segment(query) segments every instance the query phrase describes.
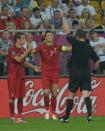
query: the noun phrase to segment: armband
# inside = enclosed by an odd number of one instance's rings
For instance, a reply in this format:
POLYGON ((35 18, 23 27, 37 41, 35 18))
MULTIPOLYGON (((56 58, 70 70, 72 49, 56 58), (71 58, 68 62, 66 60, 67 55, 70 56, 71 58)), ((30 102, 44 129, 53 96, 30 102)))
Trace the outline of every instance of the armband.
POLYGON ((62 51, 67 51, 67 46, 62 46, 62 51))

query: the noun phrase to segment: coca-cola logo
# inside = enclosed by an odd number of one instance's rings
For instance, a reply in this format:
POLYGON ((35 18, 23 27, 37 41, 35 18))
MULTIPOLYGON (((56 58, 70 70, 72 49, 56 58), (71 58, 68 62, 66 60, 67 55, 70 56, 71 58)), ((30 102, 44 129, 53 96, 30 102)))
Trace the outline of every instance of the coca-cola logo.
MULTIPOLYGON (((26 87, 27 92, 26 93, 26 97, 24 99, 24 108, 27 108, 29 106, 28 110, 24 111, 23 114, 27 114, 37 112, 41 114, 44 114, 46 111, 44 107, 44 95, 43 97, 44 92, 43 89, 40 88, 36 90, 36 82, 35 84, 32 80, 28 80, 25 85, 26 87)), ((63 113, 64 113, 66 107, 65 106, 66 101, 67 99, 67 95, 64 94, 67 94, 68 82, 66 82, 63 87, 62 87, 58 90, 57 101, 56 109, 56 113, 59 115, 63 113)), ((86 107, 84 103, 84 101, 83 96, 79 95, 81 96, 76 96, 74 99, 74 105, 72 110, 72 114, 74 112, 80 113, 78 114, 82 113, 86 113, 87 112, 86 107)), ((96 110, 97 105, 96 102, 98 96, 91 96, 92 104, 92 111, 95 112, 96 110)), ((103 81, 92 80, 91 85, 93 90, 94 90, 99 87, 102 82, 103 81)), ((16 111, 17 113, 17 110, 16 111)))

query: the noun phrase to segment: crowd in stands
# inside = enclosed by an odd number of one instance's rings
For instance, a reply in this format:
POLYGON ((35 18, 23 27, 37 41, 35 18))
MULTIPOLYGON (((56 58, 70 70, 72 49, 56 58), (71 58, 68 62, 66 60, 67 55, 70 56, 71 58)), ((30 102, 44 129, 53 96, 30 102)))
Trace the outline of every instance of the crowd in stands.
POLYGON ((25 30, 30 29, 44 30, 48 29, 57 30, 61 30, 62 28, 62 18, 64 15, 67 19, 68 24, 69 24, 71 29, 74 29, 73 25, 74 26, 76 26, 78 28, 89 29, 95 27, 97 27, 100 23, 101 25, 101 19, 103 15, 104 17, 105 11, 104 7, 105 5, 105 1, 103 0, 98 1, 96 0, 1 0, 0 3, 0 30, 8 29, 11 21, 14 24, 15 28, 21 30, 21 29, 25 30))
MULTIPOLYGON (((6 31, 0 32, 1 39, 0 40, 0 48, 1 50, 2 46, 6 49, 6 54, 9 47, 14 41, 13 36, 15 35, 15 31, 18 30, 25 30, 27 40, 30 39, 32 40, 32 33, 26 31, 33 30, 38 31, 38 33, 42 33, 43 35, 43 32, 49 29, 57 31, 56 34, 63 34, 63 17, 65 17, 68 24, 71 30, 76 30, 80 28, 86 30, 97 29, 99 34, 104 34, 105 30, 105 0, 0 0, 0 30, 8 30, 6 31), (6 45, 8 47, 5 47, 5 43, 6 45)), ((0 67, 2 70, 2 64, 1 64, 4 60, 4 56, 0 56, 0 67)), ((36 48, 37 45, 34 40, 33 44, 36 48)))

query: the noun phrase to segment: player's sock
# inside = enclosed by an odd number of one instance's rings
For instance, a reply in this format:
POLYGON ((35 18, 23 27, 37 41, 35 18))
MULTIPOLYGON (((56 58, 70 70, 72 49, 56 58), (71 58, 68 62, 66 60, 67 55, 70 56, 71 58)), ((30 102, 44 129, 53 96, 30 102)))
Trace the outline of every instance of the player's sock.
POLYGON ((51 114, 50 115, 53 120, 57 120, 57 116, 55 110, 56 112, 56 100, 57 102, 56 97, 52 97, 51 102, 51 109, 52 107, 51 114))
POLYGON ((52 112, 55 112, 56 108, 56 97, 53 97, 51 100, 51 102, 52 112))
POLYGON ((66 108, 66 112, 65 116, 69 117, 71 111, 73 107, 73 99, 67 99, 66 108))
POLYGON ((69 116, 71 111, 73 107, 73 99, 67 99, 66 107, 66 111, 65 116, 59 118, 60 121, 63 122, 69 122, 69 116))
POLYGON ((18 110, 18 115, 17 116, 18 118, 22 118, 23 106, 23 100, 21 99, 22 100, 18 100, 17 106, 18 110))
POLYGON ((84 98, 87 110, 88 116, 88 117, 91 116, 92 106, 91 100, 90 97, 85 97, 87 98, 84 98))
POLYGON ((49 109, 49 95, 44 95, 44 99, 45 107, 48 112, 49 109))
POLYGON ((14 117, 14 101, 10 101, 9 103, 10 115, 11 118, 14 117))

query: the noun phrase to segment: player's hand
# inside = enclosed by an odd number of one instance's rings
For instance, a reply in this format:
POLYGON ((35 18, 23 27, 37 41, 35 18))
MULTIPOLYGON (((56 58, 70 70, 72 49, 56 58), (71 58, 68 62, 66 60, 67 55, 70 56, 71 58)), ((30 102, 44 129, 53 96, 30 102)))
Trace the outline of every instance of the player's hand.
POLYGON ((32 48, 31 52, 29 53, 34 54, 36 52, 35 48, 32 48))
POLYGON ((27 52, 30 53, 31 53, 31 52, 33 48, 30 44, 30 46, 28 48, 27 52))
POLYGON ((89 91, 89 97, 91 95, 92 91, 89 91))
POLYGON ((102 44, 98 44, 97 46, 96 44, 96 48, 101 48, 102 46, 102 44))
POLYGON ((34 69, 33 67, 34 71, 39 72, 41 72, 41 69, 39 67, 35 66, 34 65, 34 69))

